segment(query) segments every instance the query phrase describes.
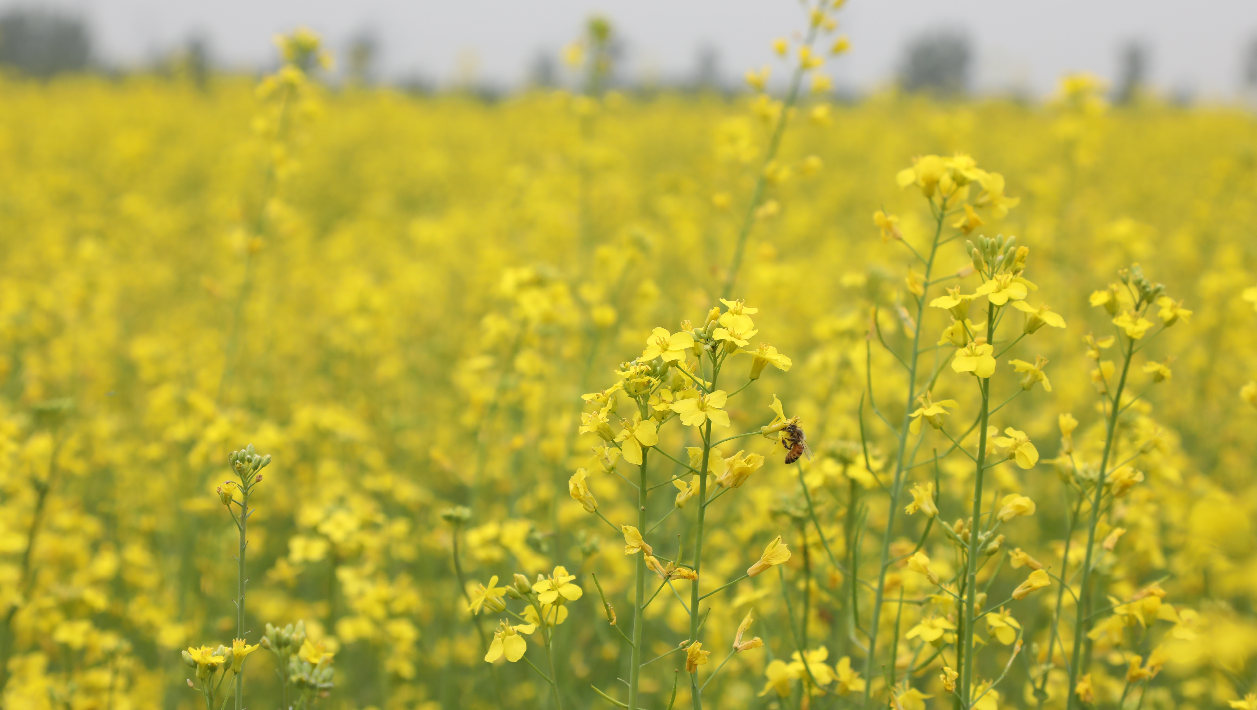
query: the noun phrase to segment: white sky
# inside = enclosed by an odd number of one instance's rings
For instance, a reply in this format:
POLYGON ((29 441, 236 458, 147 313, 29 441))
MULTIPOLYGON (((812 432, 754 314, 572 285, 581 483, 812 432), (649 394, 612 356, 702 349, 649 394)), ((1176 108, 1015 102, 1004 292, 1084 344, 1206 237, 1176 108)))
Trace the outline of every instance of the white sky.
MULTIPOLYGON (((798 0, 353 0, 0 0, 0 9, 15 6, 57 7, 79 12, 92 22, 100 56, 112 63, 132 64, 166 51, 197 31, 208 37, 216 59, 237 66, 259 66, 274 60, 270 36, 303 23, 327 37, 339 59, 349 38, 368 28, 382 41, 381 69, 387 77, 419 75, 437 83, 449 83, 473 56, 478 79, 501 85, 522 81, 540 51, 553 53, 577 35, 585 18, 596 12, 610 17, 627 46, 626 75, 678 78, 692 73, 699 46, 708 44, 719 51, 722 74, 731 80, 747 69, 770 61, 769 41, 803 26, 798 0)), ((905 41, 926 29, 944 27, 965 29, 975 42, 975 80, 980 89, 1020 87, 1044 94, 1064 71, 1086 69, 1111 79, 1117 72, 1119 46, 1134 38, 1151 47, 1151 82, 1163 90, 1186 89, 1205 97, 1233 97, 1240 87, 1242 56, 1247 43, 1257 35, 1257 0, 850 0, 839 16, 854 51, 827 66, 840 88, 871 89, 894 75, 905 41)))

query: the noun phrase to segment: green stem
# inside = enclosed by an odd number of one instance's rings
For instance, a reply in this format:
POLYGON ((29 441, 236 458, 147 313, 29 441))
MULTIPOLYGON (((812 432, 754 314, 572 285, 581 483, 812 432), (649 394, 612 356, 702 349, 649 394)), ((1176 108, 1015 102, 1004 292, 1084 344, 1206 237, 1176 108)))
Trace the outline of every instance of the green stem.
MULTIPOLYGON (((916 378, 920 347, 920 340, 926 299, 923 295, 918 300, 918 307, 909 367, 907 394, 902 425, 898 431, 898 449, 887 518, 880 556, 878 580, 869 630, 868 652, 866 658, 865 677, 871 681, 866 683, 863 706, 868 707, 873 685, 872 680, 876 666, 876 648, 880 617, 885 595, 885 581, 890 559, 890 551, 899 498, 902 491, 906 468, 904 459, 913 403, 916 397, 916 378)), ((936 255, 943 225, 944 199, 940 207, 929 258, 926 263, 923 280, 929 280, 936 255)))
POLYGON ((1111 410, 1107 425, 1105 445, 1099 467, 1099 475, 1096 483, 1079 594, 1080 600, 1076 615, 1074 640, 1069 673, 1069 686, 1066 709, 1071 710, 1075 705, 1075 696, 1080 670, 1081 655, 1083 640, 1090 622, 1087 618, 1087 610, 1083 608, 1090 597, 1089 589, 1096 531, 1099 520, 1108 460, 1112 452, 1120 409, 1121 398, 1127 378, 1133 354, 1133 342, 1126 349, 1122 372, 1110 406, 1111 410))
MULTIPOLYGON (((979 427, 979 440, 976 458, 972 514, 972 521, 967 559, 965 594, 964 600, 963 655, 961 684, 959 694, 965 707, 971 706, 972 683, 974 672, 974 630, 977 589, 976 580, 980 539, 980 525, 987 440, 990 397, 990 379, 979 380, 982 396, 979 427)), ((992 341, 994 333, 994 306, 988 305, 987 341, 992 341)))
MULTIPOLYGON (((697 523, 695 547, 694 569, 698 576, 691 584, 690 625, 689 641, 691 645, 697 641, 699 621, 699 605, 702 598, 700 594, 702 547, 703 543, 708 475, 700 475, 699 500, 704 503, 697 507, 697 523)), ((711 448, 711 420, 705 423, 704 438, 704 449, 700 469, 704 473, 708 471, 711 448)), ((692 705, 693 710, 702 710, 701 698, 702 688, 698 685, 697 674, 690 674, 692 705)), ((712 387, 715 388, 715 381, 719 371, 713 366, 713 376, 712 387)))
MULTIPOLYGON (((249 499, 251 495, 251 482, 242 481, 242 500, 240 504, 241 511, 238 522, 239 539, 238 554, 238 576, 237 625, 236 638, 244 639, 244 623, 246 584, 246 568, 245 564, 247 543, 247 522, 250 514, 249 507, 249 499)), ((235 678, 235 709, 239 710, 243 709, 243 681, 241 673, 236 673, 235 678)))
MULTIPOLYGON (((630 710, 637 710, 638 706, 640 675, 642 664, 644 615, 645 601, 645 583, 647 571, 645 563, 646 552, 642 550, 637 554, 635 564, 635 584, 631 663, 629 685, 629 695, 628 706, 630 710)), ((649 448, 642 451, 642 463, 639 469, 638 502, 638 530, 644 530, 646 526, 646 518, 648 487, 647 475, 649 448)))
MULTIPOLYGON (((787 96, 777 120, 764 160, 759 170, 750 201, 739 232, 732 263, 720 295, 724 297, 730 297, 740 269, 747 241, 756 219, 756 212, 763 197, 766 181, 766 167, 775 160, 792 110, 797 100, 805 69, 800 61, 793 74, 787 96)), ((811 46, 815 38, 818 25, 811 23, 803 46, 811 46)))

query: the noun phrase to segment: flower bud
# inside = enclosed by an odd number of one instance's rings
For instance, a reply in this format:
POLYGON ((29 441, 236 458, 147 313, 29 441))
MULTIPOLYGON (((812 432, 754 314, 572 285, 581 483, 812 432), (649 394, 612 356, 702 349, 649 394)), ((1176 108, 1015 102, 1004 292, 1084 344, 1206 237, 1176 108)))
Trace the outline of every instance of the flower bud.
POLYGON ((526 576, 520 573, 515 573, 513 579, 515 588, 520 594, 525 595, 529 594, 531 592, 532 586, 526 576))

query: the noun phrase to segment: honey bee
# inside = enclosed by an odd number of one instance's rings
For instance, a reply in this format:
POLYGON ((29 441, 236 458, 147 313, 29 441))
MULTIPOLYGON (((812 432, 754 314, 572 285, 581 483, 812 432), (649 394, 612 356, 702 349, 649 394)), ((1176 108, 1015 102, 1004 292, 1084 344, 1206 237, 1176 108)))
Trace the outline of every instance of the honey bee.
POLYGON ((783 446, 787 451, 784 461, 785 465, 796 462, 801 456, 806 455, 809 460, 813 459, 812 453, 808 447, 803 429, 796 423, 792 422, 783 429, 780 440, 783 446))

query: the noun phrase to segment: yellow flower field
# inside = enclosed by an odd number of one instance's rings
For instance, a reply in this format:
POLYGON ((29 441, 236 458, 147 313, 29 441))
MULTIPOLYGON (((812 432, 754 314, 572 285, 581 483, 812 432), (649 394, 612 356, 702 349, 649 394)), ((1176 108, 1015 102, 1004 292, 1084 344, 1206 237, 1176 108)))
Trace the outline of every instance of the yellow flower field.
POLYGON ((851 45, 832 29, 833 3, 819 4, 804 33, 763 54, 790 93, 766 93, 759 68, 741 95, 604 91, 606 27, 598 24, 568 58, 589 73, 585 92, 528 91, 496 101, 320 83, 318 39, 302 32, 283 40, 284 67, 265 80, 217 76, 203 89, 179 77, 0 79, 0 702, 6 708, 844 708, 1257 708, 1257 142, 1257 121, 1238 108, 1169 106, 1152 98, 1114 108, 1091 77, 1067 77, 1051 101, 977 100, 951 103, 886 92, 849 105, 830 100, 822 75, 851 45))

